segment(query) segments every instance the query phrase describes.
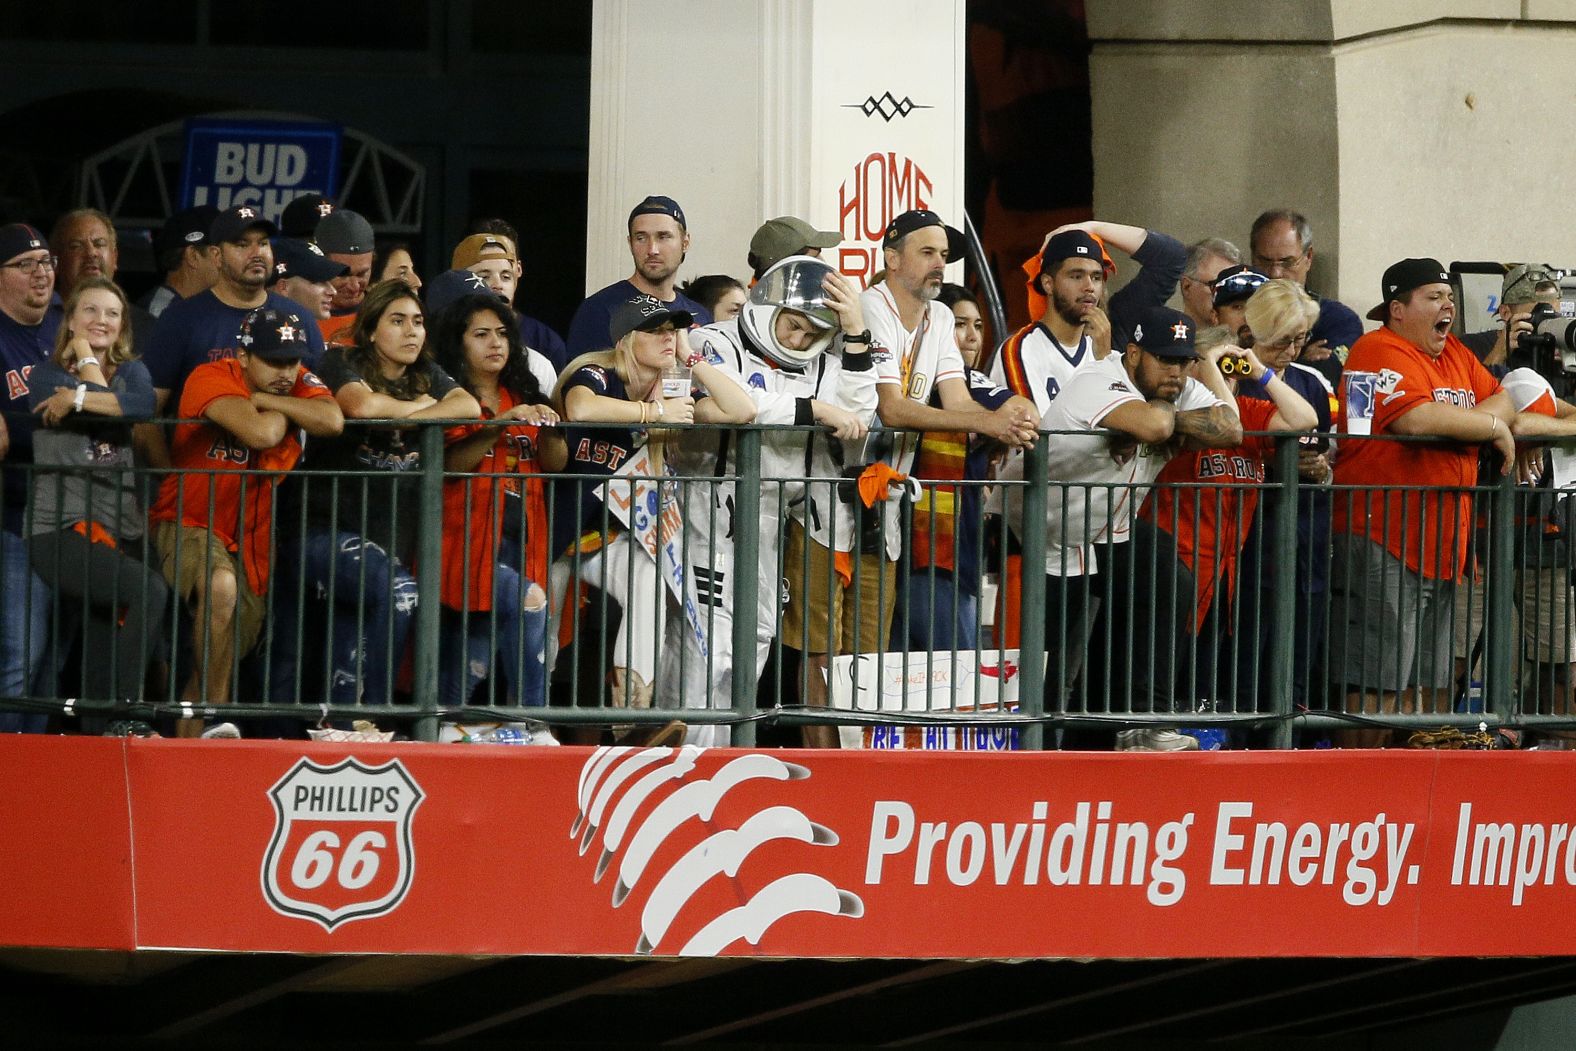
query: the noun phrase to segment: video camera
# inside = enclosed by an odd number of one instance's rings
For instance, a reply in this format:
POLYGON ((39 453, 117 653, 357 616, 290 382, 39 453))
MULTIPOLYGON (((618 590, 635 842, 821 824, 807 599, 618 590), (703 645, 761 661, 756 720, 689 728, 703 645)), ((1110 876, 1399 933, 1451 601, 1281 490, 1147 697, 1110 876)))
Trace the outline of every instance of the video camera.
POLYGON ((1528 318, 1533 327, 1533 332, 1521 335, 1517 340, 1516 354, 1530 357, 1529 365, 1545 376, 1558 372, 1576 372, 1576 318, 1566 317, 1550 304, 1537 303, 1528 318))

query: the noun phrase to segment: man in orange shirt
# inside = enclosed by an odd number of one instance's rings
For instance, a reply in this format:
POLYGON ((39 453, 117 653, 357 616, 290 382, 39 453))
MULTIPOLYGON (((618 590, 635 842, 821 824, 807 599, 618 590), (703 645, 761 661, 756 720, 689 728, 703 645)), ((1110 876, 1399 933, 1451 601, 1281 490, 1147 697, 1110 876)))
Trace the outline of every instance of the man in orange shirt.
MULTIPOLYGON (((199 703, 228 703, 232 662, 250 650, 259 636, 270 569, 273 489, 280 475, 294 467, 302 451, 298 430, 320 437, 337 435, 343 428, 343 415, 328 388, 302 365, 311 318, 266 308, 251 312, 242 323, 235 357, 201 364, 187 377, 179 404, 179 417, 203 423, 180 423, 175 430, 170 459, 182 472, 166 476, 151 514, 163 575, 193 610, 195 666, 181 699, 199 703)), ((201 727, 197 720, 182 720, 179 736, 195 736, 201 727)))
MULTIPOLYGON (((1334 483, 1363 489, 1335 492, 1330 649, 1333 675, 1346 692, 1346 711, 1364 714, 1411 712, 1447 696, 1452 680, 1450 633, 1455 588, 1464 564, 1471 521, 1470 488, 1476 484, 1479 446, 1491 442, 1502 456, 1504 471, 1514 462, 1514 405, 1499 383, 1449 330, 1456 313, 1448 275, 1436 260, 1412 258, 1391 265, 1382 276, 1383 303, 1367 315, 1384 326, 1359 338, 1347 361, 1339 417, 1344 428, 1353 407, 1347 399, 1353 372, 1374 374, 1371 434, 1435 438, 1427 443, 1385 441, 1343 436, 1335 463, 1334 483)), ((1387 731, 1351 731, 1345 743, 1353 746, 1382 747, 1387 731)))

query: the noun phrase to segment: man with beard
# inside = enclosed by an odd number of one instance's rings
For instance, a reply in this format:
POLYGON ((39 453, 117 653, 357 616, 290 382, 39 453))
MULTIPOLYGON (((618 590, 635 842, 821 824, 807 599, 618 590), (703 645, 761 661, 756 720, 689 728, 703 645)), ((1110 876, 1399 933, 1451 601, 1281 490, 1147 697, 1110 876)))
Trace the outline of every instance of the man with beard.
POLYGON ((987 371, 991 379, 1033 402, 1042 415, 1077 369, 1110 353, 1112 346, 1125 348, 1135 315, 1147 307, 1163 304, 1174 291, 1187 255, 1181 243, 1165 234, 1113 223, 1092 221, 1053 230, 1036 261, 1028 264, 1034 275, 1030 281, 1031 305, 1044 304, 1040 319, 1006 339, 987 371), (1107 245, 1126 253, 1143 268, 1129 283, 1111 297, 1109 318, 1101 306, 1107 281, 1115 271, 1107 245))
MULTIPOLYGON (((41 232, 26 224, 18 223, 0 227, 0 363, 5 373, 4 401, 0 401, 0 463, 5 466, 0 502, 4 528, 0 532, 0 692, 12 697, 34 695, 48 640, 50 593, 31 568, 27 546, 23 540, 25 505, 31 477, 27 469, 11 469, 11 465, 32 463, 35 417, 29 408, 31 370, 51 357, 61 319, 60 307, 51 304, 56 263, 41 232)), ((0 711, 0 732, 41 732, 46 724, 44 716, 0 711)))
MULTIPOLYGON (((141 355, 154 383, 158 412, 179 403, 179 392, 190 372, 203 363, 234 357, 243 321, 251 311, 265 306, 287 315, 301 310, 292 300, 268 290, 274 263, 270 240, 278 231, 257 207, 241 206, 220 213, 209 231, 206 249, 218 272, 217 282, 208 290, 171 304, 158 319, 150 342, 141 355)), ((139 425, 137 439, 152 467, 170 467, 168 448, 160 431, 152 425, 139 425)), ((310 369, 316 366, 323 353, 323 340, 315 325, 306 325, 307 346, 301 357, 310 369)))
POLYGON ((712 323, 711 313, 676 289, 676 276, 691 243, 684 214, 677 203, 665 196, 649 196, 635 207, 629 215, 627 241, 635 267, 630 277, 607 286, 585 299, 575 313, 567 338, 568 358, 607 347, 610 321, 615 308, 640 295, 651 295, 673 311, 690 313, 699 327, 712 323))
MULTIPOLYGON (((1382 278, 1383 302, 1366 316, 1384 325, 1357 340, 1346 363, 1348 373, 1372 373, 1376 379, 1370 420, 1371 434, 1436 438, 1426 443, 1361 440, 1343 440, 1333 478, 1338 487, 1363 487, 1337 493, 1334 514, 1334 559, 1331 584, 1330 641, 1332 678, 1345 694, 1347 712, 1367 715, 1446 710, 1452 678, 1451 629, 1455 589, 1465 562, 1471 519, 1471 487, 1477 484, 1480 447, 1489 443, 1502 455, 1502 471, 1508 471, 1516 456, 1511 430, 1516 414, 1510 395, 1449 329, 1456 315, 1449 275, 1436 259, 1410 257, 1388 267, 1382 278)), ((1390 732, 1383 730, 1348 730, 1346 746, 1382 747, 1390 732)), ((1340 419, 1353 408, 1342 389, 1340 419)))
MULTIPOLYGON (((1085 711, 1137 712, 1175 710, 1173 666, 1178 610, 1184 618, 1192 604, 1180 605, 1184 585, 1173 542, 1150 523, 1133 518, 1137 500, 1179 448, 1228 448, 1241 444, 1242 430, 1234 399, 1217 367, 1199 370, 1204 381, 1187 376, 1186 367, 1197 358, 1192 319, 1162 304, 1138 314, 1122 355, 1108 355, 1081 368, 1041 418, 1041 430, 1079 433, 1057 435, 1048 449, 1049 493, 1044 523, 1024 522, 1021 488, 1012 487, 1006 517, 1019 538, 1030 528, 1045 529, 1046 619, 1047 630, 1046 711, 1061 711, 1075 681, 1085 672, 1085 711), (1084 660, 1090 637, 1110 641, 1112 649, 1084 660)), ((1173 730, 1144 727, 1120 732, 1119 750, 1180 750, 1197 748, 1197 741, 1173 730)), ((1023 460, 1019 457, 1003 468, 1002 479, 1021 479, 1023 460)), ((1209 359, 1212 366, 1222 353, 1218 347, 1209 359)))

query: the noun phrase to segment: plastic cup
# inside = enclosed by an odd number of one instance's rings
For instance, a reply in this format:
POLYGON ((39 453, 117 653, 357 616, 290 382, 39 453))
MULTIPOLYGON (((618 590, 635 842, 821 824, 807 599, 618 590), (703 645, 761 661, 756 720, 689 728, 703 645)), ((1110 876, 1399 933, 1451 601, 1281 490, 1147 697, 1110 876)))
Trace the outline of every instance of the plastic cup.
POLYGON ((1378 378, 1377 373, 1358 371, 1345 371, 1344 376, 1346 399, 1346 424, 1345 429, 1348 434, 1371 434, 1378 378))

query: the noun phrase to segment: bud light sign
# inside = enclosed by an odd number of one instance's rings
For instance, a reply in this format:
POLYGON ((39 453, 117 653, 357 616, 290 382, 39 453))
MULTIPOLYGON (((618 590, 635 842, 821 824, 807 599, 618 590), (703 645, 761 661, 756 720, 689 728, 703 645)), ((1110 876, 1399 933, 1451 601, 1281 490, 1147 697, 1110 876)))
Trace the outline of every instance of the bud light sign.
POLYGON ((195 119, 186 122, 181 200, 183 209, 208 203, 222 210, 244 205, 258 207, 267 218, 277 223, 285 206, 296 197, 314 192, 331 197, 336 193, 342 131, 338 125, 316 122, 243 121, 195 119))

